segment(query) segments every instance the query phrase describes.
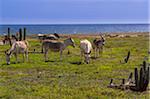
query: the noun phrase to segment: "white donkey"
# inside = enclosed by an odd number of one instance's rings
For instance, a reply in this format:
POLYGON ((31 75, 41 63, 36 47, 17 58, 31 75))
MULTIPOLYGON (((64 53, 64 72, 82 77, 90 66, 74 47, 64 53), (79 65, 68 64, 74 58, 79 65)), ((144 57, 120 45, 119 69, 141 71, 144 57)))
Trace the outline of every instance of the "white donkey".
POLYGON ((85 39, 85 40, 80 41, 80 45, 81 55, 81 61, 84 54, 85 62, 88 64, 90 61, 90 54, 92 49, 92 45, 91 45, 90 41, 89 41, 85 39))
POLYGON ((62 42, 54 40, 49 40, 43 41, 42 46, 42 54, 44 52, 45 61, 47 61, 47 56, 49 48, 50 50, 56 52, 60 52, 60 60, 62 60, 62 55, 63 51, 66 47, 70 45, 74 47, 75 47, 75 44, 73 39, 71 38, 67 38, 69 39, 64 40, 64 42, 62 42))
POLYGON ((6 61, 9 66, 10 62, 10 58, 13 53, 16 58, 16 62, 18 62, 18 54, 22 53, 23 55, 23 62, 24 60, 25 55, 26 57, 27 62, 28 60, 28 42, 26 41, 18 41, 14 42, 11 48, 6 52, 5 51, 6 57, 6 61))

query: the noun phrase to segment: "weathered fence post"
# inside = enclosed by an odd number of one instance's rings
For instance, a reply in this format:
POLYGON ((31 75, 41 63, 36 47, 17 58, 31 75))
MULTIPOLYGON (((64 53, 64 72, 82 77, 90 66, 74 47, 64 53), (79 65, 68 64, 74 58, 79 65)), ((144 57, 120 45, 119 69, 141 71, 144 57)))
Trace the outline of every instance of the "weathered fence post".
POLYGON ((8 30, 7 39, 9 40, 9 44, 11 47, 12 43, 11 45, 10 33, 10 28, 8 28, 8 30))
POLYGON ((149 72, 149 66, 146 71, 144 83, 143 87, 143 91, 145 91, 146 90, 149 83, 149 74, 150 70, 149 72))
POLYGON ((128 81, 132 80, 133 73, 131 72, 128 78, 128 81))
POLYGON ((134 72, 135 80, 135 86, 137 90, 139 89, 138 76, 138 69, 136 67, 134 72))
POLYGON ((133 73, 131 72, 129 76, 127 81, 129 82, 126 83, 128 87, 132 82, 133 73))
POLYGON ((19 32, 19 41, 23 40, 22 39, 22 29, 20 27, 19 32))
POLYGON ((146 70, 146 61, 143 61, 143 69, 145 73, 146 70))
POLYGON ((125 83, 125 79, 122 79, 122 85, 126 84, 125 83))
POLYGON ((126 87, 125 86, 125 79, 123 77, 122 82, 120 86, 120 87, 123 91, 126 87))
MULTIPOLYGON (((116 86, 116 88, 120 89, 129 89, 133 91, 141 92, 146 91, 147 88, 149 83, 149 76, 150 72, 149 74, 150 70, 149 72, 149 66, 147 67, 148 64, 146 64, 146 61, 143 61, 142 67, 140 69, 138 74, 138 70, 136 67, 134 70, 134 80, 136 81, 132 82, 132 74, 133 76, 132 71, 130 74, 128 80, 129 81, 125 83, 125 79, 122 79, 122 83, 118 86, 116 86)), ((111 81, 109 85, 110 88, 114 88, 115 88, 115 87, 113 87, 112 80, 111 81)))
POLYGON ((26 28, 24 28, 24 36, 23 40, 26 40, 26 28))
POLYGON ((126 58, 124 59, 125 63, 127 63, 129 59, 130 55, 130 51, 128 51, 128 54, 126 58))
POLYGON ((141 66, 140 72, 139 85, 139 91, 142 91, 144 83, 144 77, 143 68, 141 66))
POLYGON ((8 28, 8 34, 7 35, 9 39, 10 37, 10 28, 8 28))

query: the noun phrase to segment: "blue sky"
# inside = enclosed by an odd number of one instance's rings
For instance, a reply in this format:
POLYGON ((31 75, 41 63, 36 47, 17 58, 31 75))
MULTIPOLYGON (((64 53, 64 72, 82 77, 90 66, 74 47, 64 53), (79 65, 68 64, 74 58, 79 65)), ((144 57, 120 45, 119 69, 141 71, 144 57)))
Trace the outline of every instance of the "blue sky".
POLYGON ((148 10, 149 10, 148 6, 149 2, 148 1, 150 0, 0 0, 0 24, 74 24, 72 23, 79 24, 84 24, 93 23, 97 24, 110 23, 148 23, 149 15, 148 10))

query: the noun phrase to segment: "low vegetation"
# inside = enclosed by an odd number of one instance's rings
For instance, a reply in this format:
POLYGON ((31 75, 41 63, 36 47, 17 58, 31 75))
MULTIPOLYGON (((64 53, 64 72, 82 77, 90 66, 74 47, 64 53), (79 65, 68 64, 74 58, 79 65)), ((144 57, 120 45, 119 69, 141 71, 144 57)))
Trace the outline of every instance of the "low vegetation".
MULTIPOLYGON (((9 99, 68 99, 100 99, 117 98, 119 99, 124 98, 128 98, 149 99, 149 90, 145 92, 141 93, 135 92, 128 90, 123 90, 107 88, 111 78, 113 78, 116 83, 120 84, 122 78, 128 78, 130 72, 133 72, 135 67, 140 68, 140 64, 145 60, 150 63, 150 60, 148 56, 148 50, 149 44, 148 46, 149 39, 145 36, 140 36, 138 37, 112 38, 106 38, 106 44, 104 48, 103 54, 97 59, 92 58, 90 64, 80 63, 80 52, 79 43, 81 38, 74 37, 73 39, 75 40, 76 46, 75 48, 69 46, 63 53, 63 60, 60 62, 59 53, 49 52, 49 61, 47 62, 44 61, 44 55, 39 53, 29 53, 29 62, 22 63, 22 55, 19 56, 19 63, 15 63, 15 58, 12 56, 10 65, 6 65, 5 56, 4 52, 0 52, 0 98, 9 99), (131 53, 128 63, 123 63, 124 59, 127 54, 129 50, 131 53), (70 53, 68 55, 68 49, 70 53)), ((33 38, 28 39, 30 46, 30 51, 36 50, 37 51, 41 51, 41 43, 37 39, 33 38)), ((5 45, 0 47, 0 51, 4 51, 10 47, 5 45)), ((91 41, 94 39, 89 37, 86 38, 91 41)), ((94 54, 92 51, 92 57, 94 54)))

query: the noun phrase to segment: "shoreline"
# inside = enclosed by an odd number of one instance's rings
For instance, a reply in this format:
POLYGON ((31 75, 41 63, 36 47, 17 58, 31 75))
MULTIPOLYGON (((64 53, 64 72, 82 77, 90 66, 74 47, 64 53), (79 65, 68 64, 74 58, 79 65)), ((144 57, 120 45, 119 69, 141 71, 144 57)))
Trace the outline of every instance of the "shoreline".
MULTIPOLYGON (((150 37, 149 32, 132 32, 128 33, 128 32, 121 33, 117 33, 113 32, 115 33, 102 33, 100 34, 107 38, 116 38, 114 37, 118 38, 131 37, 138 37, 143 36, 148 37, 149 35, 150 37)), ((64 38, 70 37, 77 38, 87 38, 91 37, 91 38, 95 37, 99 37, 99 33, 90 33, 86 34, 57 34, 64 38)), ((34 37, 38 37, 38 34, 33 34, 29 35, 27 35, 29 38, 32 37, 30 38, 34 37)), ((53 34, 51 33, 47 34, 44 35, 46 35, 53 34)))
MULTIPOLYGON (((150 32, 125 32, 119 33, 113 32, 115 33, 92 33, 84 34, 86 33, 81 34, 83 33, 73 34, 59 34, 58 32, 58 36, 59 35, 63 38, 71 37, 74 38, 95 38, 99 37, 100 34, 106 38, 119 38, 134 37, 139 37, 143 36, 148 37, 150 36, 150 32)), ((38 34, 27 34, 27 38, 34 38, 38 37, 38 34)), ((2 39, 4 36, 5 35, 0 35, 0 39, 2 39)), ((54 33, 47 33, 49 34, 43 34, 45 35, 49 35, 54 33)))

